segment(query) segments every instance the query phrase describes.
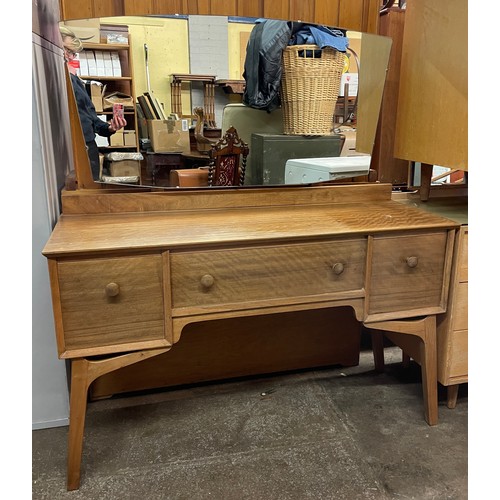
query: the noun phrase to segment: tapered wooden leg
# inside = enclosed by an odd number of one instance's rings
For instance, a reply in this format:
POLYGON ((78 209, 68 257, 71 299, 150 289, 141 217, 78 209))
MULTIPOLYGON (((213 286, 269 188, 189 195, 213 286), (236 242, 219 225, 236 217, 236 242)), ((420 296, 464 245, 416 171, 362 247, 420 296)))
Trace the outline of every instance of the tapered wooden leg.
POLYGON ((88 389, 91 383, 100 376, 125 366, 141 361, 168 351, 170 347, 160 349, 136 352, 94 361, 83 358, 78 358, 71 361, 70 415, 69 420, 67 474, 67 491, 77 490, 80 486, 81 464, 88 389))
POLYGON ((368 330, 371 336, 372 346, 372 350, 374 359, 375 371, 380 373, 384 372, 385 367, 384 350, 384 336, 383 332, 374 330, 374 331, 368 330))
POLYGON ((85 359, 77 359, 72 361, 71 368, 70 418, 69 424, 68 445, 67 476, 67 490, 71 491, 79 488, 80 482, 80 471, 83 441, 84 428, 86 412, 87 394, 89 385, 88 378, 88 361, 85 359))
POLYGON ((447 407, 450 409, 454 409, 456 406, 458 395, 459 388, 459 384, 453 384, 455 385, 451 385, 447 386, 447 407))
POLYGON ((403 351, 402 352, 402 365, 404 368, 408 368, 410 364, 411 357, 403 351))
POLYGON ((429 425, 436 425, 438 421, 438 401, 437 362, 437 347, 435 322, 430 321, 424 324, 425 332, 421 338, 423 340, 420 345, 422 381, 423 387, 424 405, 426 416, 426 420, 429 425))
POLYGON ((436 316, 428 316, 424 318, 415 320, 393 320, 377 322, 365 324, 366 328, 377 330, 382 330, 388 338, 401 348, 407 355, 414 359, 421 365, 424 405, 424 410, 426 422, 430 425, 436 425, 438 421, 437 368, 436 323, 436 316))

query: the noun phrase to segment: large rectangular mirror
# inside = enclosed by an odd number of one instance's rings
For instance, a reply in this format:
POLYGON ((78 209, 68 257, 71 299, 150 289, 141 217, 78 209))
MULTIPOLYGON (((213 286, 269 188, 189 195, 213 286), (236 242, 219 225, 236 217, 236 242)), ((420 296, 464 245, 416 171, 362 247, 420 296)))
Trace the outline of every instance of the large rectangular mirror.
POLYGON ((328 130, 309 134, 287 130, 286 119, 292 119, 303 127, 302 119, 285 108, 283 92, 279 96, 280 106, 273 109, 258 109, 245 102, 245 91, 250 70, 247 52, 254 28, 269 21, 221 16, 177 16, 133 16, 75 20, 63 23, 83 41, 84 50, 78 54, 77 72, 86 85, 101 119, 107 121, 112 117, 113 103, 125 103, 125 118, 128 122, 123 131, 108 138, 96 136, 102 164, 98 182, 145 186, 161 189, 189 187, 207 187, 206 178, 210 158, 208 149, 223 137, 230 127, 236 128, 240 140, 249 146, 243 187, 324 182, 329 176, 308 172, 307 176, 287 178, 284 162, 288 159, 364 156, 363 167, 368 166, 375 138, 391 45, 391 38, 319 25, 274 21, 291 27, 290 33, 300 36, 305 28, 315 27, 344 33, 347 50, 341 53, 343 67, 339 74, 338 90, 328 130), (183 139, 164 143, 160 140, 166 128, 164 122, 171 119, 176 122, 173 130, 183 139), (182 181, 175 173, 182 170, 182 174, 203 170, 201 181, 182 181))

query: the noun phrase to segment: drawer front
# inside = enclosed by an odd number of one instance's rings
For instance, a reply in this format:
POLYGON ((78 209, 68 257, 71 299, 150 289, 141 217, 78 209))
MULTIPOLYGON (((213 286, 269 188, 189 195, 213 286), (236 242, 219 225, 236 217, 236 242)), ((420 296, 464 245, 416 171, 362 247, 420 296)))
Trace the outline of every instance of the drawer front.
POLYGON ((94 259, 75 261, 60 261, 57 267, 65 350, 99 348, 97 347, 148 341, 165 338, 162 266, 161 255, 142 256, 94 259))
POLYGON ((175 308, 230 304, 326 294, 352 290, 363 290, 366 253, 366 239, 343 241, 284 245, 277 247, 260 247, 240 249, 171 253, 171 267, 173 314, 176 315, 175 308))
POLYGON ((452 330, 464 330, 468 329, 468 283, 458 283, 456 287, 455 292, 452 308, 452 330))
POLYGON ((368 313, 373 314, 412 310, 440 306, 442 302, 444 270, 447 240, 447 232, 440 233, 402 236, 374 237, 373 246, 368 313))
POLYGON ((468 281, 468 227, 462 227, 460 234, 460 246, 458 260, 458 279, 460 282, 464 282, 468 281))
POLYGON ((458 330, 453 332, 452 336, 450 357, 449 370, 449 377, 463 377, 468 375, 468 330, 458 330))

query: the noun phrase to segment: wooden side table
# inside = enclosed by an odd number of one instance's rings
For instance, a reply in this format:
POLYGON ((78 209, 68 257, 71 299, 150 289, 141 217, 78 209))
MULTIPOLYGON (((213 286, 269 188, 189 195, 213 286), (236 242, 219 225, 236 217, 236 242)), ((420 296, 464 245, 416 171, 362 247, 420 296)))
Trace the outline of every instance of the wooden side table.
POLYGON ((171 170, 184 168, 183 154, 179 152, 147 152, 145 153, 147 164, 147 172, 151 174, 151 184, 156 187, 158 179, 166 179, 166 184, 161 184, 169 187, 169 181, 168 181, 171 170))

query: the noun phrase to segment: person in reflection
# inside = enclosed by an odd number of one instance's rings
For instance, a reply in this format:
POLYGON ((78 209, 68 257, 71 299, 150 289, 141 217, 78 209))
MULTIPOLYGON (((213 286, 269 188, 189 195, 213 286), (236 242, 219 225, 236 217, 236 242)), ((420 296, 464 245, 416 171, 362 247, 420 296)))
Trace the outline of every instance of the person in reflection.
POLYGON ((106 122, 102 120, 97 116, 95 108, 82 80, 77 74, 77 67, 74 63, 78 52, 83 49, 83 45, 80 39, 70 30, 64 26, 60 26, 60 31, 62 39, 65 60, 68 66, 79 114, 82 129, 87 148, 88 155, 90 162, 92 174, 94 180, 99 180, 100 172, 99 152, 95 137, 96 134, 104 137, 109 137, 122 128, 127 124, 125 118, 113 115, 113 117, 110 121, 106 122))

